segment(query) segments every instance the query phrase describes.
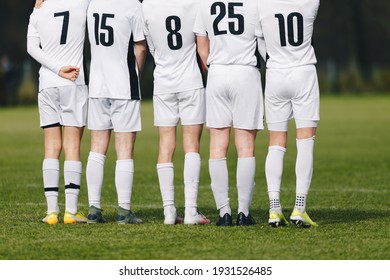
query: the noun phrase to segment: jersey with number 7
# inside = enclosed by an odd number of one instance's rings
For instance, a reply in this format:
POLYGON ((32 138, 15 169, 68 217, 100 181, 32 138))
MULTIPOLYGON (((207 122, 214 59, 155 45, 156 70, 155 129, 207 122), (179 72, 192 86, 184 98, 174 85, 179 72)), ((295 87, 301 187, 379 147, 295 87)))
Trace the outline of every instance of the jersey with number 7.
POLYGON ((316 18, 320 2, 319 0, 258 0, 258 7, 260 19, 260 28, 256 35, 259 37, 264 38, 268 56, 267 64, 267 68, 287 68, 317 63, 312 43, 313 26, 316 18))

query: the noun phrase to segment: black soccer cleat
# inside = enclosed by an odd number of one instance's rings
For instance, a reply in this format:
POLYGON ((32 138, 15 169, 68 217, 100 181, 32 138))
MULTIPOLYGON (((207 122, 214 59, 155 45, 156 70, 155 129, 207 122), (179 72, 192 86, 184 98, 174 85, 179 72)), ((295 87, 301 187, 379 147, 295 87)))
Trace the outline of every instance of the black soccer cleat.
POLYGON ((227 213, 222 217, 220 217, 216 224, 218 226, 233 226, 232 219, 231 215, 227 213))
POLYGON ((248 216, 245 216, 243 212, 240 212, 237 217, 236 224, 236 225, 241 226, 246 226, 255 225, 256 223, 255 221, 249 213, 248 216))

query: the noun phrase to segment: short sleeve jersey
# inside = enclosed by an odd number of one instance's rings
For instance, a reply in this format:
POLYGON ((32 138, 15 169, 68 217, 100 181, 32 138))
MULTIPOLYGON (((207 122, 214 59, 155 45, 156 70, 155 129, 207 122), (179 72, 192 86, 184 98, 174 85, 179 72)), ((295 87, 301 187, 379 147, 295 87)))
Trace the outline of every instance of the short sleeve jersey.
POLYGON ((87 18, 89 39, 91 47, 91 63, 89 85, 89 97, 96 98, 129 99, 139 100, 141 98, 140 91, 137 65, 134 56, 134 50, 132 42, 138 42, 144 40, 141 5, 138 0, 92 0, 89 6, 87 18))
POLYGON ((265 41, 268 57, 267 64, 267 68, 287 68, 317 63, 314 50, 312 43, 313 26, 318 12, 320 0, 258 0, 258 5, 260 20, 260 28, 257 33, 257 37, 263 37, 265 41))
POLYGON ((218 0, 201 0, 194 28, 194 32, 199 36, 207 36, 210 41, 210 52, 207 63, 209 65, 218 64, 227 65, 231 64, 240 65, 247 65, 256 66, 257 60, 255 55, 256 47, 256 41, 255 30, 259 24, 258 20, 257 1, 251 0, 240 0, 236 1, 218 0))
POLYGON ((156 66, 154 72, 154 95, 160 94, 184 91, 201 88, 203 87, 202 77, 196 54, 196 40, 193 30, 199 0, 168 0, 164 1, 158 0, 145 0, 142 5, 144 22, 144 32, 152 55, 153 55, 156 66))
POLYGON ((89 0, 48 0, 44 2, 42 7, 33 11, 30 18, 27 35, 29 37, 39 37, 42 50, 46 54, 60 65, 65 66, 70 65, 80 67, 80 73, 78 78, 75 82, 62 78, 56 73, 43 66, 39 70, 39 86, 40 90, 47 88, 75 85, 81 85, 85 84, 83 65, 83 55, 85 34, 86 16, 89 0))

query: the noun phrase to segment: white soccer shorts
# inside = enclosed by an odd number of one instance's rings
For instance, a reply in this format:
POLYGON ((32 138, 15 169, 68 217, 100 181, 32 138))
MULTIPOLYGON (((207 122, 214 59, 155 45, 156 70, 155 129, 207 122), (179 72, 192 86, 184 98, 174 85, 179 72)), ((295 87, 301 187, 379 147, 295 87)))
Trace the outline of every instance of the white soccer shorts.
POLYGON ((319 120, 319 114, 320 102, 318 82, 315 65, 309 65, 292 68, 282 69, 267 69, 266 74, 265 102, 267 126, 270 131, 288 131, 288 121, 294 117, 296 124, 296 128, 316 127, 319 120))
POLYGON ((218 128, 231 127, 250 130, 262 130, 264 127, 263 121, 264 117, 263 98, 260 72, 256 67, 239 65, 212 65, 209 70, 206 92, 206 104, 207 126, 211 128, 218 128))
POLYGON ((206 118, 205 91, 203 87, 198 89, 175 93, 162 94, 154 95, 153 99, 154 115, 154 125, 158 127, 161 126, 177 126, 180 120, 182 125, 191 125, 204 124, 206 118))
POLYGON ((88 119, 88 130, 114 130, 114 132, 134 132, 141 131, 141 118, 140 113, 141 101, 139 100, 118 99, 100 98, 89 98, 88 119))
POLYGON ((86 124, 87 110, 88 90, 86 85, 78 85, 76 86, 70 86, 47 88, 40 91, 38 95, 38 103, 40 119, 40 126, 43 128, 55 126, 65 126, 84 127, 86 124))

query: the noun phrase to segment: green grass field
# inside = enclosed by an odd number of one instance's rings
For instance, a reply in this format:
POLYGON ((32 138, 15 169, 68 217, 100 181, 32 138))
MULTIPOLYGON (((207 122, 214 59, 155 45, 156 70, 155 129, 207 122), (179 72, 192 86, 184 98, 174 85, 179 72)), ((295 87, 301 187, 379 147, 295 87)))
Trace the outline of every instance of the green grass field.
MULTIPOLYGON (((102 205, 108 223, 95 225, 65 225, 49 226, 39 222, 45 216, 46 206, 42 183, 43 134, 39 126, 38 112, 35 106, 0 110, 0 259, 17 260, 27 259, 48 260, 87 259, 91 260, 164 259, 202 260, 229 259, 277 260, 344 259, 390 259, 390 95, 376 97, 323 97, 321 101, 321 116, 315 148, 314 174, 308 201, 308 213, 319 224, 319 228, 305 229, 291 227, 274 229, 267 225, 268 204, 264 172, 264 165, 267 148, 267 133, 262 131, 258 135, 256 151, 257 163, 256 187, 253 200, 252 213, 258 224, 252 227, 218 228, 214 224, 218 216, 209 184, 208 165, 208 131, 204 130, 201 154, 202 159, 201 182, 199 192, 199 209, 214 222, 210 226, 190 226, 186 225, 164 226, 162 206, 156 171, 158 134, 153 125, 152 107, 150 101, 144 101, 142 109, 143 130, 137 137, 135 152, 135 173, 132 203, 132 209, 146 222, 141 225, 116 225, 115 220, 117 206, 114 182, 114 152, 112 144, 106 162, 106 172, 102 197, 102 205)), ((295 200, 295 182, 294 167, 296 152, 292 122, 288 148, 286 153, 281 197, 285 215, 289 216, 295 200)), ((175 161, 175 188, 176 206, 182 214, 184 205, 182 180, 183 164, 183 155, 179 138, 175 161)), ((237 195, 235 185, 236 154, 233 145, 229 151, 228 161, 230 174, 230 195, 233 214, 237 208, 237 195)), ((88 208, 87 191, 84 175, 79 201, 80 210, 86 213, 88 208)), ((82 161, 85 169, 89 148, 89 132, 86 130, 82 145, 82 161)), ((60 208, 64 211, 64 188, 60 188, 60 208)))

